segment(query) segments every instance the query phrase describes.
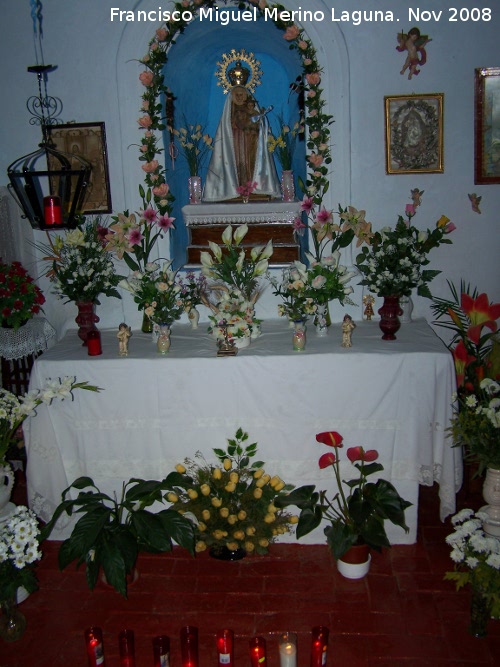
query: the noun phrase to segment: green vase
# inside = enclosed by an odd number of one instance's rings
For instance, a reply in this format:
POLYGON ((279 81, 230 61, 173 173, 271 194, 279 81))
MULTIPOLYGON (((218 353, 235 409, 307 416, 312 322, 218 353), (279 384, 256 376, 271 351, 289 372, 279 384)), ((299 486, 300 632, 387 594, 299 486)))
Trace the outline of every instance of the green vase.
POLYGON ((151 319, 144 312, 143 317, 143 319, 141 329, 142 332, 147 333, 152 333, 153 331, 153 323, 151 319))
POLYGON ((488 622, 491 616, 491 602, 483 594, 480 590, 473 588, 472 591, 470 611, 470 624, 468 628, 470 634, 474 637, 479 638, 487 636, 487 630, 488 622))

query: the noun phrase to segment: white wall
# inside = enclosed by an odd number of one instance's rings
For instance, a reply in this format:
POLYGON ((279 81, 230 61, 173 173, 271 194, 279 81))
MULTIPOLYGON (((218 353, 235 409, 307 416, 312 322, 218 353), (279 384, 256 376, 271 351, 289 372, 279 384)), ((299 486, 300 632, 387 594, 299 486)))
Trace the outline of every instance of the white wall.
MULTIPOLYGON (((327 205, 335 209, 338 203, 365 210, 375 229, 394 223, 410 199, 410 190, 417 187, 425 192, 414 224, 431 228, 443 212, 457 225, 452 244, 432 251, 430 268, 443 270, 430 286, 434 294, 449 297, 446 278, 458 284, 461 278, 489 294, 491 300, 500 301, 499 227, 500 185, 474 185, 474 68, 499 66, 500 9, 492 8, 492 21, 450 22, 449 6, 472 7, 485 4, 476 0, 462 0, 458 3, 423 0, 417 4, 407 0, 345 0, 335 12, 380 9, 394 13, 394 22, 331 22, 332 0, 289 0, 286 7, 323 10, 326 21, 303 24, 316 47, 324 70, 323 80, 328 107, 336 121, 332 128, 333 180, 327 205), (444 174, 385 175, 384 95, 444 93, 444 174), (407 30, 416 24, 433 39, 427 47, 428 59, 419 76, 410 80, 399 74, 405 56, 396 51, 398 30, 407 30), (408 21, 408 7, 444 12, 439 21, 408 21), (472 211, 467 195, 473 191, 482 197, 480 216, 472 211)), ((105 121, 114 212, 140 207, 137 187, 142 177, 134 144, 140 137, 135 120, 139 116, 141 87, 137 77, 142 68, 136 60, 143 56, 158 24, 110 22, 110 8, 131 9, 167 9, 171 3, 154 0, 88 0, 79 3, 66 0, 44 0, 43 5, 44 50, 45 62, 59 65, 49 79, 49 93, 64 100, 63 120, 80 122, 105 121)), ((36 63, 29 0, 0 0, 0 45, 2 101, 0 135, 0 186, 7 183, 6 168, 14 159, 34 149, 40 139, 40 129, 29 125, 26 99, 37 92, 36 77, 25 69, 36 63)), ((99 310, 103 326, 115 326, 125 318, 135 327, 141 319, 127 294, 123 303, 105 299, 99 310)), ((77 314, 72 303, 63 309, 49 303, 45 313, 61 333, 77 314)), ((258 316, 275 317, 275 301, 268 293, 258 305, 258 316)), ((415 313, 431 319, 428 300, 416 299, 415 313)), ((359 319, 362 307, 349 310, 359 319)), ((44 241, 44 234, 36 231, 34 239, 44 241)), ((187 76, 196 63, 187 63, 187 76)), ((26 236, 31 236, 30 226, 26 223, 26 236)), ((360 303, 360 287, 355 294, 360 303)))

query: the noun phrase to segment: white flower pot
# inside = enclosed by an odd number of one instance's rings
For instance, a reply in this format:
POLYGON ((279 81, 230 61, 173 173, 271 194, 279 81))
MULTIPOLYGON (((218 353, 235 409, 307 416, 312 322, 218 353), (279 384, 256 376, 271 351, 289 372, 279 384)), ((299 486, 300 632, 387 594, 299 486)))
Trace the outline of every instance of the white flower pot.
POLYGON ((369 554, 367 561, 360 563, 349 563, 340 559, 337 562, 337 568, 340 573, 343 576, 349 579, 360 579, 364 577, 368 574, 370 568, 371 558, 371 554, 369 554))
POLYGON ((500 469, 494 468, 487 468, 483 488, 483 498, 488 504, 480 509, 488 515, 488 519, 483 522, 483 530, 489 535, 495 537, 500 537, 500 469))

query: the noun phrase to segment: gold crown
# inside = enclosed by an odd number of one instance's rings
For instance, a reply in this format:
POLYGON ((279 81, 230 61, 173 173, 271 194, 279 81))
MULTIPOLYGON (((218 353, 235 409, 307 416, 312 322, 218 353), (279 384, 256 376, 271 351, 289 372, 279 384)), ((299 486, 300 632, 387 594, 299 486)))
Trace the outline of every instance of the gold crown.
POLYGON ((227 77, 232 85, 232 86, 241 85, 245 87, 251 74, 251 70, 246 67, 242 66, 240 60, 237 60, 235 66, 227 71, 227 77))
POLYGON ((253 94, 256 88, 260 83, 262 72, 260 68, 260 62, 256 60, 253 53, 247 53, 243 48, 239 51, 232 49, 229 54, 223 54, 221 62, 217 62, 217 67, 215 75, 218 80, 217 85, 222 86, 226 95, 235 85, 241 85, 245 87, 253 94))

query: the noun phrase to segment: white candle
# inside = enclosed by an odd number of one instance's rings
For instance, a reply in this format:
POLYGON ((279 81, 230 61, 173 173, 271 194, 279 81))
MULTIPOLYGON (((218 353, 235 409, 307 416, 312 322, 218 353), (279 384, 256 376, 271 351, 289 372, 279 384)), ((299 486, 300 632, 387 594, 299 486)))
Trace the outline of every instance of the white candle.
POLYGON ((284 633, 280 638, 279 648, 280 658, 280 667, 297 667, 297 654, 296 635, 293 633, 284 633))

